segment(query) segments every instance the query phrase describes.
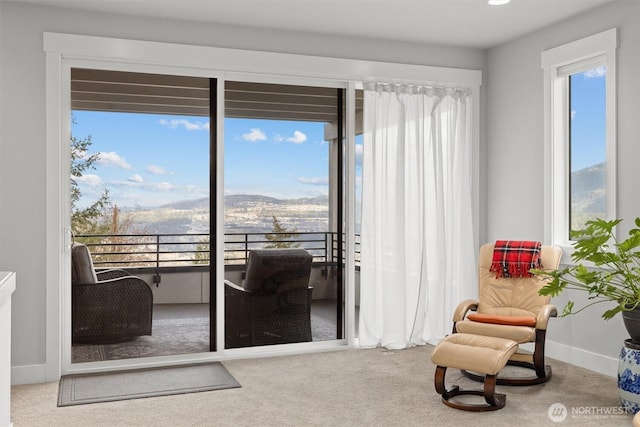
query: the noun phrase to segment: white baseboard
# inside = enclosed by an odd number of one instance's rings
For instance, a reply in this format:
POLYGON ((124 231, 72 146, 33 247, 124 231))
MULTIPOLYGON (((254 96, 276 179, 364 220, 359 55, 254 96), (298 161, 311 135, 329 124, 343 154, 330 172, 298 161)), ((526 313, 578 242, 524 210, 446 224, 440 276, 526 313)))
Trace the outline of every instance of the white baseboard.
POLYGON ((617 377, 617 373, 619 360, 616 358, 595 353, 585 350, 569 346, 565 344, 547 340, 546 342, 545 355, 548 357, 590 370, 598 373, 612 377, 617 377))
POLYGON ((11 366, 11 385, 43 383, 47 381, 46 368, 46 364, 40 364, 34 365, 11 366))

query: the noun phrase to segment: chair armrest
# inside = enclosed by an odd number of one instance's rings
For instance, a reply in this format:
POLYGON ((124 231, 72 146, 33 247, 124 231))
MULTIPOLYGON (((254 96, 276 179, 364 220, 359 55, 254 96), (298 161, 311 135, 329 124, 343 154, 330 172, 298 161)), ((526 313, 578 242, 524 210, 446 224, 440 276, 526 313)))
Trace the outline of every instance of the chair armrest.
POLYGON ((247 290, 240 286, 228 280, 224 280, 224 282, 225 286, 229 288, 229 290, 238 292, 247 293, 253 293, 253 291, 247 290))
POLYGON ((467 299, 458 304, 453 316, 453 323, 460 321, 464 319, 468 311, 477 311, 478 301, 476 300, 467 299))
POLYGON ((153 305, 153 292, 147 283, 139 277, 133 276, 126 276, 97 282, 89 284, 79 284, 73 285, 74 298, 89 299, 95 303, 104 305, 106 301, 120 301, 122 305, 130 301, 143 300, 153 305))
POLYGON ((557 309, 555 305, 550 304, 546 304, 539 310, 536 321, 536 329, 541 330, 547 330, 548 321, 550 317, 557 317, 557 309))
POLYGON ((96 270, 96 274, 98 281, 102 281, 122 277, 131 276, 130 272, 120 269, 108 269, 106 270, 96 270))

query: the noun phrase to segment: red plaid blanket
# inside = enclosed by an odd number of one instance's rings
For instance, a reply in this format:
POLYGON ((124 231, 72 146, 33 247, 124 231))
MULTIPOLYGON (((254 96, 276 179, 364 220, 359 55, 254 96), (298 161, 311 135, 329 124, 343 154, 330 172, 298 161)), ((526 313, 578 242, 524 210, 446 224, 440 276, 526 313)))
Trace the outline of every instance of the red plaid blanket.
POLYGON ((495 244, 490 271, 495 272, 497 277, 531 277, 530 269, 542 267, 540 258, 541 246, 541 242, 529 241, 519 241, 497 240, 495 244))

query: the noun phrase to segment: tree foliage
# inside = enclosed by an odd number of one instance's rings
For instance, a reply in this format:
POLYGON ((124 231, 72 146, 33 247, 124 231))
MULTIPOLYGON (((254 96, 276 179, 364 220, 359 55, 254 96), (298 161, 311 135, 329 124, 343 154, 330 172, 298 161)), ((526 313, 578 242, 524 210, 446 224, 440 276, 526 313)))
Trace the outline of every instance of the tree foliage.
POLYGON ((295 228, 288 229, 283 226, 275 216, 273 216, 273 224, 271 233, 265 234, 265 237, 270 243, 265 246, 267 248, 297 248, 300 244, 290 240, 297 237, 299 234, 295 228))
MULTIPOLYGON (((99 157, 99 153, 88 155, 88 150, 92 143, 92 140, 90 135, 85 138, 78 138, 72 135, 70 139, 71 163, 71 226, 74 234, 95 234, 99 232, 98 221, 105 211, 111 204, 108 189, 105 188, 99 199, 86 207, 80 208, 78 204, 82 197, 78 183, 78 179, 87 171, 95 169, 95 163, 99 157)), ((75 124, 75 118, 72 116, 72 124, 75 124)))
MULTIPOLYGON (((132 243, 146 244, 131 236, 135 234, 146 234, 146 230, 135 230, 131 216, 124 213, 111 201, 108 189, 105 188, 99 198, 84 208, 79 207, 79 203, 82 198, 82 194, 77 181, 88 171, 95 169, 95 164, 99 158, 99 153, 88 154, 93 141, 90 135, 84 138, 78 138, 72 135, 70 139, 71 175, 70 189, 71 209, 71 227, 74 235, 95 235, 91 236, 76 237, 76 240, 86 244, 96 244, 90 248, 95 262, 106 261, 111 262, 121 262, 125 265, 131 262, 137 262, 138 266, 150 265, 151 255, 122 253, 124 244, 128 246, 132 243)), ((77 123, 72 115, 72 124, 77 123)))

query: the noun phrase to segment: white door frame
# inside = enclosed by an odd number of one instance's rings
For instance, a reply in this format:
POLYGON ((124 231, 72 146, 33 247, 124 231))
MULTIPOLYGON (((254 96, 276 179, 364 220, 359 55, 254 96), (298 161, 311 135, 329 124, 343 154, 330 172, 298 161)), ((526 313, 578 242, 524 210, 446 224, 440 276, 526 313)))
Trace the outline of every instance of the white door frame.
MULTIPOLYGON (((355 344, 354 258, 350 254, 354 247, 355 189, 354 164, 355 116, 351 110, 355 108, 355 87, 365 80, 462 86, 472 88, 473 112, 474 178, 478 177, 479 93, 482 77, 481 71, 265 52, 55 33, 44 33, 44 50, 46 54, 46 144, 47 185, 46 192, 46 293, 46 381, 57 381, 62 374, 169 365, 256 355, 287 354, 320 350, 355 344), (70 166, 69 140, 70 134, 70 69, 80 67, 216 78, 218 83, 218 123, 223 124, 224 115, 224 80, 229 79, 273 83, 341 87, 347 89, 347 124, 345 229, 347 254, 345 265, 346 340, 338 342, 302 343, 260 348, 224 350, 224 322, 217 321, 217 352, 209 353, 71 365, 70 306, 70 202, 69 198, 70 166)), ((223 236, 216 235, 216 284, 224 281, 223 236)), ((217 144, 218 206, 223 206, 223 144, 217 144)), ((224 288, 216 287, 218 305, 216 312, 219 320, 224 314, 224 288)), ((478 191, 474 187, 474 225, 478 224, 478 191)), ((223 215, 216 217, 216 229, 223 229, 223 215)), ((218 141, 224 141, 222 125, 217 130, 218 141)))

